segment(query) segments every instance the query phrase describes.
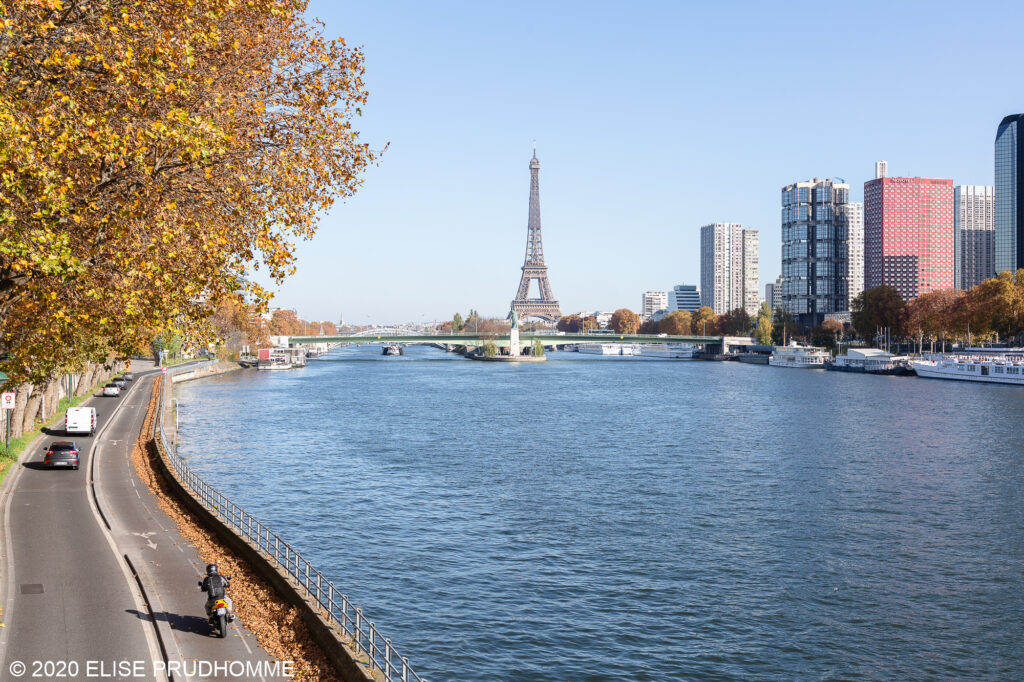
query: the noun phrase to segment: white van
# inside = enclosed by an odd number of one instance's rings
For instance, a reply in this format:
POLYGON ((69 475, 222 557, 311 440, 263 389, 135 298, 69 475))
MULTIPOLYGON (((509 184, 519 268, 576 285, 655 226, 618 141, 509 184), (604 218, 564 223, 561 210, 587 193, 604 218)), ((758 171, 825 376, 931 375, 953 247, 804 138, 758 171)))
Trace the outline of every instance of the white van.
POLYGON ((97 416, 96 409, 92 407, 74 407, 68 409, 66 412, 64 429, 66 434, 81 433, 91 435, 95 432, 97 423, 97 416))

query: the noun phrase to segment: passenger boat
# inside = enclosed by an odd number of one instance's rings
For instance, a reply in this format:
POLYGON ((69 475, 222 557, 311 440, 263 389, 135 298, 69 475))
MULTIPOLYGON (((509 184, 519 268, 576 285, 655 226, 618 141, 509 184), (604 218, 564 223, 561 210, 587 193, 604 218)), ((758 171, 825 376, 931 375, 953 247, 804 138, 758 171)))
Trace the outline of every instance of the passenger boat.
POLYGON ((302 367, 306 366, 306 356, 305 349, 285 347, 287 348, 266 348, 258 350, 256 369, 261 370, 282 370, 302 367))
POLYGON ((787 346, 777 347, 769 358, 769 365, 775 367, 811 369, 822 369, 826 360, 830 358, 830 354, 825 348, 810 346, 800 346, 794 342, 787 346))
POLYGON ((603 355, 634 355, 634 348, 635 344, 611 343, 580 343, 577 349, 579 353, 603 355))
POLYGON ((914 371, 920 377, 1018 385, 1024 385, 1024 357, 1018 354, 992 355, 973 355, 953 354, 951 355, 936 355, 920 360, 916 360, 911 363, 914 371))
POLYGON ((686 344, 647 344, 645 345, 640 345, 637 354, 643 357, 666 358, 692 359, 694 352, 694 347, 686 344))
POLYGON ((387 356, 392 355, 404 355, 404 350, 400 345, 396 344, 385 344, 382 349, 382 354, 387 356))
POLYGON ((825 370, 888 375, 908 375, 913 373, 910 364, 910 359, 906 356, 897 356, 880 349, 868 348, 850 348, 845 355, 837 355, 834 360, 825 360, 825 370))

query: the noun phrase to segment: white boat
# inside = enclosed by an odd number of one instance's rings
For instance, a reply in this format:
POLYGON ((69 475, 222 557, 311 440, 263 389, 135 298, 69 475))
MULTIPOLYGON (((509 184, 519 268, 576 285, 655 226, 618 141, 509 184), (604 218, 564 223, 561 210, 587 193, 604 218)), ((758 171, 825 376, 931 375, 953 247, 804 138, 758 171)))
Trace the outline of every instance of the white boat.
POLYGON ((922 377, 1005 384, 1024 385, 1024 358, 1018 355, 988 356, 957 355, 939 355, 920 360, 915 360, 911 364, 917 375, 922 377))
POLYGON ((267 348, 258 350, 258 358, 256 366, 258 370, 282 370, 303 367, 306 365, 306 354, 305 349, 299 348, 267 348))
POLYGON ((634 355, 634 344, 612 343, 582 343, 578 345, 578 352, 587 354, 608 355, 634 355))
POLYGON ((644 357, 663 358, 669 358, 692 359, 695 347, 685 344, 648 344, 640 346, 638 354, 644 357))
POLYGON ((775 367, 811 369, 823 369, 825 361, 830 358, 829 352, 822 347, 806 346, 800 346, 794 342, 787 346, 777 347, 769 359, 769 365, 775 367))
POLYGON ((868 348, 848 348, 846 355, 838 355, 834 359, 825 363, 825 368, 834 371, 893 375, 910 374, 909 357, 905 356, 897 356, 880 349, 868 348))

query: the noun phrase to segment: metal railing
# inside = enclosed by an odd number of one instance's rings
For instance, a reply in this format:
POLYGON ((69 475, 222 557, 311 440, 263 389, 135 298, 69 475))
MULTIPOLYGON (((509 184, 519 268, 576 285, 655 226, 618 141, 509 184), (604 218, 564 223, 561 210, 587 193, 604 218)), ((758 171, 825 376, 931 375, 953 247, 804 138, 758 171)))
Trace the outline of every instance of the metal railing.
POLYGON ((241 537, 294 579, 310 599, 314 600, 349 639, 349 643, 356 653, 365 655, 367 660, 361 663, 372 673, 379 671, 387 682, 427 682, 412 670, 406 657, 401 656, 394 648, 390 639, 383 637, 372 622, 366 618, 361 607, 356 606, 314 567, 287 543, 257 519, 208 484, 187 466, 170 445, 163 424, 163 408, 170 396, 171 375, 200 368, 217 362, 209 361, 191 365, 168 368, 163 385, 163 393, 159 401, 156 423, 163 449, 182 483, 203 506, 236 532, 241 537))

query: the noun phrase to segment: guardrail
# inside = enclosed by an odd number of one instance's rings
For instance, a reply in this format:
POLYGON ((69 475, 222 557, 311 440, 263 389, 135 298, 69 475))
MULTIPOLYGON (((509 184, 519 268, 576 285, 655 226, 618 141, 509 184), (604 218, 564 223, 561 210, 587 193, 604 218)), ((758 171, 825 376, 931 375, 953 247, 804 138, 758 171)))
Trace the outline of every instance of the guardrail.
POLYGON ((307 596, 318 604, 329 614, 331 622, 337 624, 351 640, 357 654, 366 654, 370 674, 379 670, 387 682, 427 682, 412 670, 406 657, 401 656, 392 645, 391 640, 383 637, 372 622, 363 613, 361 607, 357 607, 314 567, 288 544, 256 518, 217 491, 189 468, 169 443, 163 425, 163 408, 170 397, 171 375, 214 364, 215 360, 169 368, 165 374, 167 380, 163 382, 163 394, 159 402, 156 423, 162 445, 181 482, 206 509, 219 518, 252 546, 272 560, 273 564, 292 576, 305 591, 307 596))

